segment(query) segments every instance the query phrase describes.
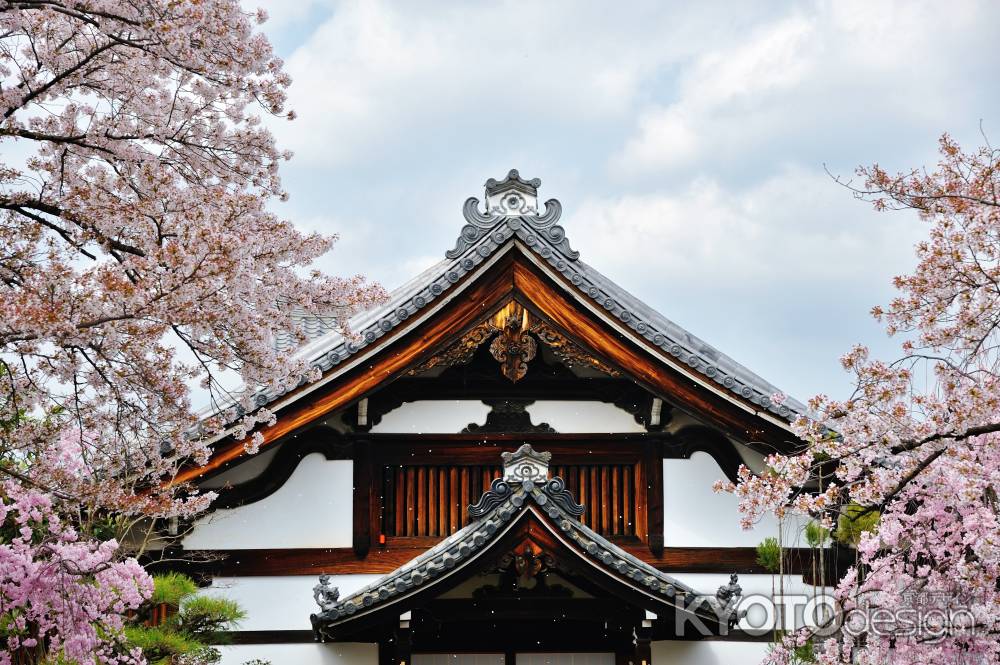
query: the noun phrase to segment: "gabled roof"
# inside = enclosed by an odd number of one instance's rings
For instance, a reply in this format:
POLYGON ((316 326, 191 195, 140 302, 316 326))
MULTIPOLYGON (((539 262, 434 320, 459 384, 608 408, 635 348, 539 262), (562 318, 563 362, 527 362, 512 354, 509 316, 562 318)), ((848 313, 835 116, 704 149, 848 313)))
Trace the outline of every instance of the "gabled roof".
MULTIPOLYGON (((559 223, 563 206, 555 199, 546 200, 544 214, 530 208, 514 211, 497 208, 481 212, 478 198, 470 197, 462 207, 466 225, 462 227, 454 248, 446 252, 446 258, 394 291, 385 304, 354 316, 349 323, 350 329, 357 332, 358 340, 346 339, 334 330, 332 322, 309 316, 300 317, 303 328, 312 341, 297 352, 311 357, 314 366, 325 372, 372 344, 443 295, 464 276, 507 244, 517 239, 561 274, 581 294, 668 355, 726 391, 751 402, 788 422, 806 412, 806 406, 789 396, 780 404, 773 403, 772 396, 781 392, 777 387, 659 313, 592 267, 579 259, 579 253, 572 250, 564 228, 559 223)), ((519 173, 512 169, 504 182, 488 181, 494 191, 504 192, 503 183, 518 183, 519 173)), ((277 392, 262 392, 256 401, 261 407, 282 396, 277 392)), ((280 348, 293 351, 291 336, 285 336, 276 341, 280 348)), ((529 183, 541 184, 537 178, 529 183)))
POLYGON ((651 610, 667 608, 696 617, 707 626, 725 630, 735 622, 740 591, 734 575, 731 585, 723 587, 714 595, 700 594, 688 586, 621 549, 582 523, 579 518, 584 512, 560 477, 548 478, 549 453, 536 453, 529 444, 524 444, 515 454, 504 453, 504 477, 496 479, 476 504, 468 507, 469 514, 475 521, 400 567, 345 598, 321 576, 321 582, 314 590, 314 597, 322 610, 310 617, 318 640, 349 638, 353 633, 349 625, 384 611, 394 617, 410 609, 417 592, 426 597, 434 585, 445 586, 454 573, 481 560, 489 560, 488 555, 501 538, 526 515, 547 516, 539 522, 572 552, 611 581, 624 586, 641 599, 640 605, 651 610), (529 473, 520 467, 530 460, 529 473))
MULTIPOLYGON (((464 224, 453 248, 445 253, 447 257, 392 293, 385 304, 354 316, 348 323, 354 334, 349 339, 333 330, 331 321, 304 316, 300 320, 310 341, 296 351, 324 374, 321 380, 307 386, 303 378, 297 386, 262 390, 255 398, 256 407, 283 408, 356 367, 382 346, 383 341, 413 329, 446 303, 459 296, 470 278, 498 262, 506 253, 517 250, 553 279, 577 304, 604 319, 655 356, 658 363, 694 379, 699 385, 782 429, 793 439, 788 425, 807 410, 802 403, 787 396, 779 405, 771 397, 780 392, 775 386, 657 312, 582 260, 570 245, 565 229, 559 223, 563 208, 557 199, 548 199, 539 213, 536 196, 540 180, 524 181, 513 169, 505 181, 488 181, 486 207, 483 211, 477 198, 468 198, 463 207, 464 224)), ((277 339, 278 347, 292 351, 291 336, 277 339)), ((242 408, 233 406, 238 416, 242 408)))

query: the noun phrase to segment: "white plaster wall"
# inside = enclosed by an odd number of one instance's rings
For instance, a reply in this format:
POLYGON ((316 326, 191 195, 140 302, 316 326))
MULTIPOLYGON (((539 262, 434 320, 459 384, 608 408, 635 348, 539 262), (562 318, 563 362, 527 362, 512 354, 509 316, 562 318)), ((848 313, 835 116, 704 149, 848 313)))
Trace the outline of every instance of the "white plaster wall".
MULTIPOLYGON (((785 628, 791 630, 805 626, 803 615, 804 605, 792 597, 811 598, 814 592, 814 586, 803 581, 800 575, 773 576, 765 574, 739 575, 739 583, 742 588, 742 602, 738 610, 748 609, 748 616, 736 626, 742 630, 751 631, 773 621, 774 615, 768 615, 764 605, 760 602, 759 597, 771 598, 782 593, 789 598, 788 609, 782 610, 785 621, 785 628)), ((695 589, 699 593, 712 594, 721 586, 729 582, 729 574, 679 573, 671 573, 672 576, 695 589)), ((832 594, 833 588, 815 588, 816 594, 832 594)))
MULTIPOLYGON (((245 610, 247 617, 236 629, 243 631, 266 630, 312 630, 308 616, 319 611, 312 596, 312 587, 318 583, 318 575, 258 577, 214 578, 211 586, 203 592, 208 595, 219 596, 235 600, 245 610)), ((331 584, 339 589, 343 598, 381 577, 380 575, 331 575, 331 584)))
POLYGON ((516 653, 516 665, 615 665, 615 653, 516 653))
POLYGON ((336 644, 274 644, 252 645, 232 645, 220 647, 222 655, 220 665, 240 665, 252 659, 261 659, 270 662, 274 665, 378 665, 378 646, 374 644, 346 643, 336 644))
MULTIPOLYGON (((375 433, 457 433, 472 423, 481 424, 485 422, 490 407, 477 400, 428 400, 407 403, 387 414, 371 431, 375 433)), ((545 422, 561 433, 585 433, 640 432, 645 431, 630 414, 608 403, 552 400, 539 400, 527 408, 534 424, 545 422)))
POLYGON ((490 407, 477 400, 429 400, 406 403, 385 415, 379 423, 371 429, 371 433, 458 433, 471 423, 483 424, 490 407))
POLYGON ((304 457, 286 483, 271 495, 259 501, 232 509, 217 510, 198 520, 192 532, 182 541, 185 549, 243 549, 266 548, 343 547, 352 546, 353 464, 350 460, 328 460, 319 452, 304 457))
POLYGON ((768 644, 751 642, 691 641, 663 641, 651 643, 652 665, 754 665, 762 661, 767 652, 768 644))
POLYGON ((505 665, 505 657, 503 653, 435 653, 433 654, 412 654, 412 665, 505 665))
POLYGON ((644 428, 637 423, 632 415, 608 403, 597 402, 544 400, 535 402, 527 408, 532 417, 532 422, 536 424, 546 422, 560 433, 614 433, 645 432, 644 428))
MULTIPOLYGON (((726 480, 725 475, 712 456, 703 452, 696 452, 688 459, 665 459, 663 463, 664 544, 668 547, 755 547, 766 538, 778 536, 778 520, 767 514, 752 530, 744 531, 739 523, 738 501, 733 494, 713 492, 712 485, 718 479, 726 480)), ((785 522, 783 532, 783 546, 794 547, 803 545, 802 533, 804 520, 789 517, 785 522)))
MULTIPOLYGON (((674 577, 702 593, 714 593, 718 587, 729 582, 729 573, 669 573, 674 577)), ((770 595, 773 576, 776 586, 778 577, 765 574, 745 574, 739 576, 739 583, 743 590, 743 595, 756 594, 766 594, 770 595)), ((784 588, 786 593, 811 593, 812 586, 802 581, 802 577, 798 575, 784 575, 784 588)))

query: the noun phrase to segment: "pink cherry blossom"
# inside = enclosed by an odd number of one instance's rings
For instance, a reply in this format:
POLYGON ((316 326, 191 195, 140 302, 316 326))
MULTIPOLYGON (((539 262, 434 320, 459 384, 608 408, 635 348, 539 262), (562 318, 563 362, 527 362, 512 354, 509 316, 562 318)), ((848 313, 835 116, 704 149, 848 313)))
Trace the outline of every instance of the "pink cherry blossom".
POLYGON ((285 158, 255 112, 283 116, 288 78, 255 21, 235 0, 139 0, 58 1, 14 4, 0 12, 1 141, 29 156, 0 166, 0 412, 0 422, 19 422, 3 434, 3 452, 40 460, 26 471, 36 483, 115 510, 167 515, 204 506, 177 492, 153 489, 183 464, 204 462, 210 454, 204 439, 226 423, 242 433, 274 417, 252 400, 259 388, 289 386, 316 374, 304 359, 274 349, 277 333, 305 339, 297 323, 303 314, 325 315, 334 323, 384 297, 382 290, 357 277, 342 279, 307 271, 309 264, 329 249, 334 239, 301 232, 269 210, 270 203, 283 196, 277 167, 285 158), (221 415, 202 424, 203 437, 188 436, 200 419, 191 407, 190 384, 199 380, 221 415))
MULTIPOLYGON (((83 661, 118 662, 109 655, 123 611, 135 606, 147 582, 114 542, 91 539, 97 524, 126 535, 151 519, 190 515, 204 509, 213 496, 168 483, 182 466, 208 460, 210 436, 229 426, 240 436, 274 417, 253 400, 260 388, 292 387, 317 375, 305 360, 274 348, 278 334, 302 341, 301 316, 321 315, 341 331, 347 316, 384 298, 383 291, 360 277, 340 278, 318 274, 309 264, 331 248, 334 238, 304 233, 273 212, 284 193, 277 168, 289 155, 279 149, 258 116, 291 117, 284 94, 290 81, 257 24, 266 15, 246 12, 237 0, 50 0, 7 3, 0 11, 0 260, 0 481, 6 481, 3 510, 14 540, 2 540, 0 615, 20 610, 39 630, 15 639, 65 651, 83 661), (192 407, 191 386, 199 381, 218 416, 203 421, 192 407), (37 521, 61 518, 38 545, 37 521)), ((142 550, 150 533, 127 541, 135 554, 142 550)))
POLYGON ((142 662, 141 653, 124 644, 122 630, 127 611, 136 609, 152 593, 152 581, 134 558, 119 559, 117 542, 112 540, 101 542, 79 538, 77 532, 63 521, 57 506, 44 493, 24 489, 18 482, 6 482, 0 490, 0 530, 17 534, 0 542, 0 616, 13 619, 4 629, 7 636, 0 655, 0 665, 10 665, 14 652, 37 649, 44 644, 52 652, 62 652, 68 662, 85 664, 110 663, 123 665, 142 662))
MULTIPOLYGON (((841 401, 820 394, 809 403, 814 414, 797 422, 796 431, 807 444, 800 454, 787 458, 773 455, 761 477, 742 468, 738 483, 717 485, 738 495, 745 527, 767 512, 807 514, 832 526, 846 504, 855 503, 881 514, 876 529, 863 535, 857 547, 859 563, 839 581, 835 594, 847 610, 919 611, 936 620, 919 623, 916 631, 842 630, 833 637, 817 639, 816 660, 824 664, 993 663, 1000 657, 1000 502, 1000 258, 1000 152, 987 146, 969 155, 946 136, 941 139, 941 160, 935 172, 914 171, 893 176, 877 166, 860 170, 867 188, 855 192, 881 209, 911 208, 930 226, 929 238, 916 246, 918 263, 912 274, 895 278, 900 294, 886 308, 876 307, 872 313, 887 325, 889 333, 903 337, 900 358, 890 363, 870 358, 867 348, 858 345, 843 357, 842 364, 855 377, 855 392, 841 401)), ((768 664, 790 663, 809 631, 787 638, 768 655, 768 664)))

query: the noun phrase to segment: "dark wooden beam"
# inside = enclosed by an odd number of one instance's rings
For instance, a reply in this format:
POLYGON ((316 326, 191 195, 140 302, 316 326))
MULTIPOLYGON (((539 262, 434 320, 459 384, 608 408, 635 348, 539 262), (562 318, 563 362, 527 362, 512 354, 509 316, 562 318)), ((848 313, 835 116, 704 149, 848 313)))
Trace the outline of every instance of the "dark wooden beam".
MULTIPOLYGON (((483 344, 469 365, 456 365, 433 377, 403 377, 383 387, 368 397, 368 424, 358 430, 367 432, 386 415, 406 403, 427 400, 480 400, 487 402, 502 400, 548 400, 593 401, 613 404, 630 414, 639 426, 648 427, 649 411, 654 396, 628 378, 578 377, 561 365, 550 365, 543 362, 541 353, 528 363, 528 373, 515 384, 499 372, 496 361, 489 353, 487 344, 483 344)), ((665 403, 661 423, 669 421, 672 405, 665 403)), ((356 407, 352 407, 350 421, 356 422, 356 407)), ((650 428, 658 431, 663 427, 650 428)))
MULTIPOLYGON (((384 574, 392 571, 424 552, 427 548, 372 548, 365 558, 359 558, 351 547, 341 548, 314 548, 215 550, 190 554, 209 555, 213 560, 180 562, 176 561, 160 565, 150 561, 154 569, 177 569, 204 576, 279 576, 333 574, 384 574)), ((653 556, 643 544, 622 544, 623 549, 662 571, 669 573, 769 574, 756 560, 756 549, 751 547, 665 547, 659 556, 653 556)), ((792 548, 787 551, 786 570, 793 575, 812 575, 811 551, 807 548, 792 548)), ((828 581, 838 579, 853 562, 848 554, 827 550, 828 581)), ((428 546, 434 541, 428 538, 428 546)))
MULTIPOLYGON (((316 642, 313 631, 309 630, 253 630, 251 631, 229 631, 221 634, 222 638, 219 644, 250 645, 275 644, 303 644, 316 642)), ((761 634, 750 634, 737 630, 732 630, 727 636, 708 636, 702 641, 744 642, 773 642, 773 636, 770 632, 761 634)), ((457 649, 445 649, 445 651, 460 653, 466 651, 457 649)), ((514 665, 512 660, 509 665, 514 665)))
MULTIPOLYGON (((500 452, 513 450, 526 441, 553 454, 561 465, 610 463, 643 464, 647 485, 647 502, 651 506, 661 502, 662 458, 688 458, 695 452, 704 452, 712 456, 728 478, 734 481, 741 459, 731 443, 719 432, 706 427, 696 426, 687 427, 674 435, 663 433, 592 434, 492 433, 413 435, 407 434, 342 434, 321 425, 286 441, 266 468, 253 479, 239 484, 215 489, 220 494, 210 509, 232 508, 264 499, 284 484, 304 457, 313 453, 321 453, 329 460, 354 458, 356 450, 371 445, 375 453, 367 454, 374 469, 381 465, 399 463, 440 465, 444 458, 449 465, 479 465, 498 462, 500 452)), ((647 514, 649 534, 662 533, 663 511, 662 506, 647 514)), ((369 513, 364 520, 376 524, 379 516, 369 513)), ((370 480, 377 480, 377 472, 370 480)))
POLYGON ((223 640, 219 644, 249 645, 272 644, 291 644, 312 643, 316 641, 312 630, 256 630, 254 631, 229 631, 221 634, 223 640))
POLYGON ((472 433, 468 434, 395 435, 367 435, 373 443, 379 463, 391 463, 466 465, 499 464, 501 452, 510 452, 527 442, 537 449, 552 452, 555 465, 628 463, 640 460, 653 437, 666 435, 629 434, 611 435, 571 435, 532 433, 472 433))

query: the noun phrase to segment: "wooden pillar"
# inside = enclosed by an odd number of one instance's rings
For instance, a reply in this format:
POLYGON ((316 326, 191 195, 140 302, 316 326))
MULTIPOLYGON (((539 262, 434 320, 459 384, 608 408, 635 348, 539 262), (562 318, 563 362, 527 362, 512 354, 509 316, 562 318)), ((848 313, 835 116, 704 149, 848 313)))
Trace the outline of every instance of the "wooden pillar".
POLYGON ((648 639, 637 643, 634 660, 635 665, 651 665, 651 644, 648 639))
POLYGON ((412 637, 410 625, 411 612, 407 612, 401 615, 398 626, 389 626, 386 637, 378 641, 378 659, 379 665, 411 665, 412 653, 412 637))
POLYGON ((380 640, 378 644, 378 661, 379 665, 396 665, 395 656, 396 658, 395 640, 393 637, 392 639, 380 640))
POLYGON ((657 557, 662 556, 664 547, 663 466, 663 444, 661 440, 655 439, 646 443, 646 451, 643 458, 644 474, 646 481, 647 525, 647 536, 650 552, 657 557))
POLYGON ((371 514, 373 476, 371 448, 371 441, 360 440, 355 443, 353 461, 353 547, 355 555, 360 558, 364 558, 368 553, 371 545, 373 528, 371 514))
POLYGON ((399 625, 396 631, 396 652, 395 665, 411 665, 412 657, 412 644, 411 617, 411 611, 400 615, 399 625))
POLYGON ((652 665, 651 652, 651 628, 642 627, 636 630, 635 649, 633 659, 634 665, 652 665))

